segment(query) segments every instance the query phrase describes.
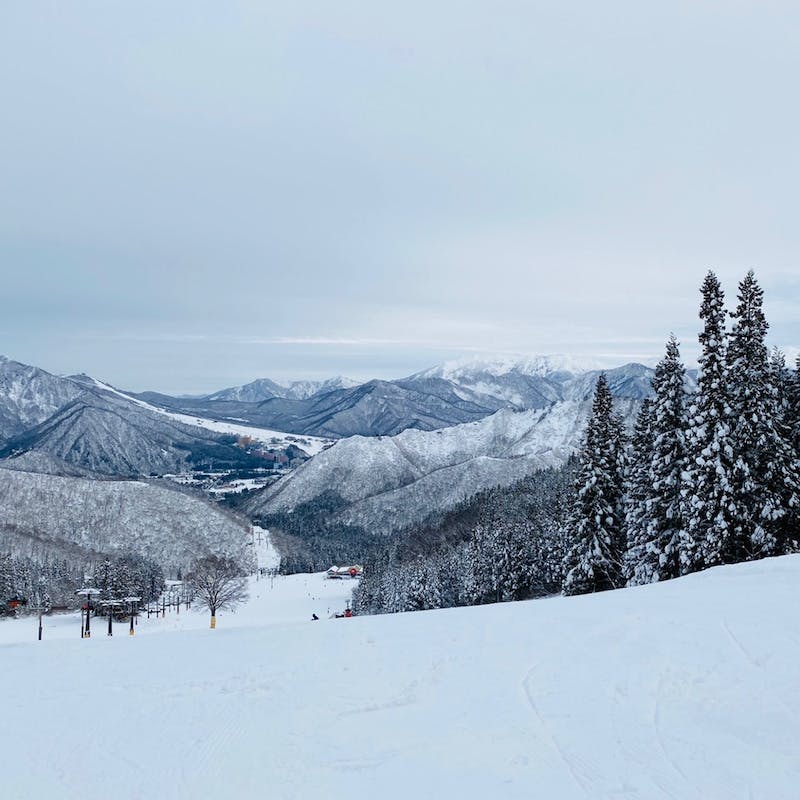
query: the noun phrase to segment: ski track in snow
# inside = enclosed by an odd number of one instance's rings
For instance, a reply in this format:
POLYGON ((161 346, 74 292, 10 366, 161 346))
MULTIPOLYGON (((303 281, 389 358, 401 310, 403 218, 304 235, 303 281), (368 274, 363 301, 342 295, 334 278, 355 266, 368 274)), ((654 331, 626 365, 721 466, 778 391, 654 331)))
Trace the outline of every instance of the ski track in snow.
POLYGON ((722 620, 722 626, 728 637, 736 649, 751 666, 755 668, 761 668, 761 663, 752 656, 744 646, 739 638, 734 634, 726 620, 722 620))
MULTIPOLYGON (((667 748, 662 730, 660 721, 664 679, 664 673, 659 676, 655 694, 655 698, 652 719, 652 724, 655 740, 662 755, 667 763, 683 780, 687 785, 691 786, 691 783, 687 775, 675 759, 670 754, 667 748)), ((675 796, 670 793, 671 798, 675 796)))
POLYGON ((540 727, 552 743, 554 749, 573 780, 586 797, 592 798, 587 780, 564 750, 553 731, 547 724, 534 699, 529 683, 533 677, 537 666, 533 666, 528 672, 523 680, 522 685, 527 702, 538 721, 540 727))

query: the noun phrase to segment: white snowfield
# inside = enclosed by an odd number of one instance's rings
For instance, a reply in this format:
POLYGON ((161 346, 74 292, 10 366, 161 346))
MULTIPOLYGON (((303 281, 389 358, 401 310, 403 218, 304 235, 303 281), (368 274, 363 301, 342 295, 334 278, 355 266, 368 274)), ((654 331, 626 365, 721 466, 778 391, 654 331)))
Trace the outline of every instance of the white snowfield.
POLYGON ((288 621, 286 599, 315 593, 324 579, 314 575, 280 580, 252 604, 264 617, 240 628, 221 615, 218 630, 176 630, 172 635, 103 636, 99 624, 91 640, 71 639, 0 646, 5 685, 0 745, 3 755, 0 795, 17 800, 40 798, 297 799, 366 797, 597 800, 676 798, 690 800, 797 800, 800 791, 800 620, 797 613, 800 555, 713 570, 667 583, 589 596, 379 617, 288 621))

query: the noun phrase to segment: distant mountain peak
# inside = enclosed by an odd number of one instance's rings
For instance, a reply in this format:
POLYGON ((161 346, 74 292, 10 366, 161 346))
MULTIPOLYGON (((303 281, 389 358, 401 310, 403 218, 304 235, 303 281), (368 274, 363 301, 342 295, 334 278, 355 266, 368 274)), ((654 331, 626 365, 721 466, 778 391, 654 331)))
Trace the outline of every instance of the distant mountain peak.
POLYGON ((538 355, 523 355, 515 354, 498 356, 475 355, 448 361, 412 376, 414 378, 441 378, 446 380, 457 381, 462 378, 482 373, 498 377, 516 373, 522 375, 542 377, 560 373, 578 374, 603 369, 605 365, 597 358, 571 356, 564 354, 538 355))
POLYGON ((343 376, 339 375, 322 381, 314 380, 300 380, 292 381, 286 388, 286 397, 301 399, 307 399, 313 396, 318 395, 337 390, 353 388, 363 383, 343 376))
POLYGON ((0 440, 16 435, 28 428, 42 422, 83 391, 82 387, 72 380, 51 374, 37 367, 24 364, 4 356, 0 356, 0 440))
POLYGON ((361 383, 342 376, 337 376, 323 381, 311 380, 299 380, 293 381, 287 385, 281 384, 268 378, 260 378, 243 385, 229 388, 196 399, 250 402, 260 402, 273 398, 279 398, 295 400, 305 400, 316 395, 338 390, 352 388, 361 383))

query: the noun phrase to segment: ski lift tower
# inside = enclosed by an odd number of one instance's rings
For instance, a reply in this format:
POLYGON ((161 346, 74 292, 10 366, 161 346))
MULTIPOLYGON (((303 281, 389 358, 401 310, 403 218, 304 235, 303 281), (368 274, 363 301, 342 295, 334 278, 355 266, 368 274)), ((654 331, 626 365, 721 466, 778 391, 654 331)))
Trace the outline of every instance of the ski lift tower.
POLYGON ((36 606, 34 610, 38 613, 38 640, 42 641, 43 627, 42 618, 44 613, 50 610, 48 606, 45 605, 40 589, 37 589, 35 594, 36 602, 36 606))
POLYGON ((116 599, 109 599, 111 600, 102 601, 101 604, 108 611, 108 629, 107 634, 109 637, 113 636, 113 617, 114 609, 121 606, 122 602, 116 599))
POLYGON ((129 635, 134 636, 134 618, 138 609, 138 604, 141 600, 141 597, 137 596, 128 596, 123 598, 123 601, 129 604, 130 614, 130 624, 129 635))
POLYGON ((167 597, 167 604, 171 607, 177 603, 177 613, 180 612, 181 593, 183 589, 183 581, 179 580, 173 580, 169 579, 164 581, 165 587, 165 591, 164 593, 167 597))
POLYGON ((101 590, 93 587, 85 586, 74 593, 86 597, 86 611, 85 628, 84 626, 83 607, 81 610, 81 638, 90 638, 90 613, 92 609, 91 602, 92 597, 100 594, 101 590))

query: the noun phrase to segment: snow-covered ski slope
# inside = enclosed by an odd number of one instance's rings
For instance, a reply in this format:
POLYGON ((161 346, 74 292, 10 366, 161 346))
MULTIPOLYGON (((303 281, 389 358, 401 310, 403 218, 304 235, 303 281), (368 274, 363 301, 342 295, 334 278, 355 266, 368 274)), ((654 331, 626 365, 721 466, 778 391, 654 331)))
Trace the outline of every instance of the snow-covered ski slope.
MULTIPOLYGON (((325 580, 325 573, 284 576, 266 576, 249 578, 250 601, 234 611, 222 610, 217 613, 218 627, 226 629, 259 628, 305 623, 315 614, 323 621, 344 610, 350 598, 354 584, 349 581, 325 580)), ((142 615, 136 628, 136 637, 168 633, 185 633, 191 631, 206 631, 209 627, 209 612, 193 608, 187 612, 183 607, 178 614, 172 608, 164 618, 142 615)), ((80 613, 46 615, 43 619, 43 646, 56 647, 59 641, 80 639, 80 613)), ((13 620, 0 620, 0 653, 4 652, 4 645, 28 643, 36 639, 38 620, 34 616, 13 620)), ((107 618, 98 616, 92 619, 92 640, 86 643, 92 647, 96 637, 107 639, 107 618)), ((116 620, 113 624, 113 637, 127 638, 129 623, 116 620)), ((4 798, 0 779, 0 798, 4 798)))
POLYGON ((0 649, 5 686, 0 744, 3 753, 2 796, 10 798, 268 798, 494 798, 750 800, 796 800, 800 794, 800 623, 798 612, 800 555, 713 570, 667 583, 590 596, 390 616, 319 621, 275 621, 234 628, 221 619, 218 630, 180 630, 170 635, 105 638, 99 625, 93 638, 4 645, 0 649))

